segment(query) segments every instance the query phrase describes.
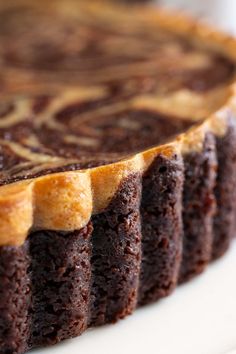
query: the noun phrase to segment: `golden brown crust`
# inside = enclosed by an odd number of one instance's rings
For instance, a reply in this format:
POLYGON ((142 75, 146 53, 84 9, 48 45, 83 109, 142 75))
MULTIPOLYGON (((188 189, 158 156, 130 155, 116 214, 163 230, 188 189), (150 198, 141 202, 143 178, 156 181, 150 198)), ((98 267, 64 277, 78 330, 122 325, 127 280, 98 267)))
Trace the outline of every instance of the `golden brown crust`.
MULTIPOLYGON (((194 150, 201 151, 206 132, 212 132, 217 136, 224 136, 227 130, 227 120, 229 114, 236 114, 236 84, 232 83, 223 86, 206 94, 190 93, 186 90, 168 95, 160 95, 152 97, 144 95, 134 99, 130 104, 136 107, 152 108, 156 105, 158 111, 164 112, 173 107, 177 116, 184 118, 183 107, 188 101, 187 117, 191 117, 195 122, 204 118, 204 122, 177 137, 169 143, 136 153, 117 162, 103 166, 76 171, 69 171, 51 174, 14 183, 0 187, 0 245, 22 245, 30 229, 43 229, 68 231, 82 228, 87 224, 92 214, 99 213, 105 209, 114 196, 123 178, 134 172, 140 171, 142 173, 147 170, 157 155, 162 154, 170 158, 176 151, 184 154, 194 150)), ((172 15, 160 10, 156 11, 141 8, 136 10, 132 17, 138 17, 141 22, 154 26, 158 22, 158 26, 170 31, 176 32, 196 42, 218 51, 235 61, 236 57, 236 40, 213 30, 205 25, 199 24, 180 15, 172 15)), ((103 17, 110 21, 118 16, 116 11, 109 7, 103 7, 97 2, 89 2, 86 11, 92 14, 98 11, 103 13, 103 17)), ((103 95, 102 91, 94 89, 93 95, 103 95)), ((65 2, 65 11, 70 11, 70 6, 65 2)), ((29 82, 24 83, 30 87, 32 83, 29 76, 29 82)), ((81 95, 91 94, 87 92, 81 91, 81 95)), ((17 117, 11 116, 12 122, 17 117)), ((0 124, 5 124, 3 119, 0 124)), ((21 109, 26 110, 25 106, 21 109)))

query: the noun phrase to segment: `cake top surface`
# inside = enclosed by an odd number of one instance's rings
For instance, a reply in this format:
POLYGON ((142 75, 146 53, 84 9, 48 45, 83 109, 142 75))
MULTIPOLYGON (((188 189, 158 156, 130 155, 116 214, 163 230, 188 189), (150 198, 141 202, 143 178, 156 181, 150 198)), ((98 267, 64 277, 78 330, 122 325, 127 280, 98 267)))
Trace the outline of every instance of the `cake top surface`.
POLYGON ((53 1, 44 6, 44 2, 18 1, 0 5, 0 88, 1 92, 0 111, 0 185, 57 172, 79 170, 108 164, 119 160, 148 148, 171 141, 171 138, 186 130, 193 124, 200 121, 223 105, 227 95, 227 89, 232 81, 235 68, 234 60, 213 46, 192 38, 191 34, 175 33, 174 26, 169 28, 161 16, 141 15, 142 11, 135 9, 128 11, 103 5, 99 1, 86 4, 82 1, 53 1))

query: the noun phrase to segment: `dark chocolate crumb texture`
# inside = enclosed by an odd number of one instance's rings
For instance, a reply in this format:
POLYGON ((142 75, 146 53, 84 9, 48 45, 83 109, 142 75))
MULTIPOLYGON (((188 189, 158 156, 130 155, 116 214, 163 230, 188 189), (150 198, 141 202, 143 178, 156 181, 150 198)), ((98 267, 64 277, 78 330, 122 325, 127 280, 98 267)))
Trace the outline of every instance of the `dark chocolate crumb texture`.
POLYGON ((0 3, 0 254, 0 354, 22 354, 34 347, 48 345, 79 335, 90 327, 114 322, 132 313, 138 306, 149 303, 168 295, 180 284, 202 272, 212 259, 216 259, 226 252, 234 236, 236 221, 236 90, 235 78, 236 46, 235 40, 180 15, 138 6, 112 5, 103 1, 50 1, 11 0, 0 3))

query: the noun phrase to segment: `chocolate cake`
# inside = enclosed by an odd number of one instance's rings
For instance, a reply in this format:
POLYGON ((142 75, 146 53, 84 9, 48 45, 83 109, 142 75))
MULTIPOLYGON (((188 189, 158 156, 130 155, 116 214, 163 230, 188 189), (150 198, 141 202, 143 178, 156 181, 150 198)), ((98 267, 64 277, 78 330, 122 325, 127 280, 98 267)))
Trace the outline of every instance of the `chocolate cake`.
POLYGON ((31 348, 55 343, 81 334, 89 327, 115 322, 132 313, 137 307, 157 300, 171 293, 179 283, 185 282, 203 271, 210 261, 223 255, 230 245, 234 235, 236 222, 236 132, 235 79, 236 45, 235 40, 180 15, 138 6, 129 11, 125 6, 97 1, 57 0, 51 2, 23 0, 11 0, 0 3, 0 159, 0 354, 22 354, 31 348))

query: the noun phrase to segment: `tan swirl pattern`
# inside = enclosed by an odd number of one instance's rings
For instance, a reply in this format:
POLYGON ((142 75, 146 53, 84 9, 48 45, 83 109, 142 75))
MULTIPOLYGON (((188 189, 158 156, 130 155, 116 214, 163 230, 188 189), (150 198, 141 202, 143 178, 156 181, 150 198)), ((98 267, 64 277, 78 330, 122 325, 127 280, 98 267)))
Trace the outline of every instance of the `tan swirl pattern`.
POLYGON ((78 0, 72 7, 78 11, 71 11, 70 2, 53 1, 44 10, 36 2, 20 0, 16 5, 0 4, 0 87, 2 98, 0 105, 0 130, 1 162, 0 183, 4 184, 25 178, 34 177, 52 172, 88 168, 116 161, 130 154, 166 141, 186 129, 195 122, 200 120, 222 105, 227 94, 226 89, 235 67, 230 61, 210 48, 203 48, 198 44, 192 44, 185 38, 159 28, 157 23, 143 23, 141 19, 132 20, 132 14, 105 12, 78 0))

